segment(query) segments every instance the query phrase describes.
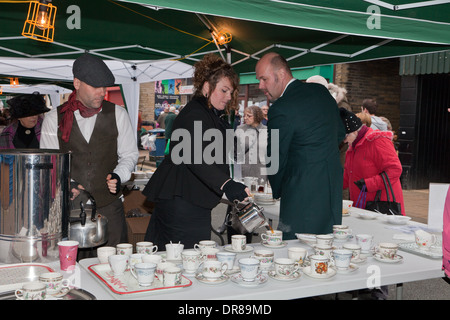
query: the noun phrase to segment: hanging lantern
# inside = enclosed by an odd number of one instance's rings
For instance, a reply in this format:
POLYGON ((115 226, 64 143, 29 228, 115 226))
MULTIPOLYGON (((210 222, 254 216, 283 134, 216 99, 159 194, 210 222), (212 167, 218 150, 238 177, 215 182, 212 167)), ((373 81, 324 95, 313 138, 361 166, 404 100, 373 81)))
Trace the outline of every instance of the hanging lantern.
POLYGON ((17 77, 14 78, 13 77, 9 78, 10 80, 10 85, 14 87, 19 85, 19 81, 17 77))
POLYGON ((218 45, 223 45, 227 43, 231 42, 232 38, 232 34, 225 30, 222 30, 218 32, 213 32, 212 34, 218 45))
POLYGON ((51 0, 42 0, 38 1, 31 1, 29 7, 27 18, 24 25, 22 33, 23 36, 36 40, 46 42, 52 42, 54 37, 54 25, 56 14, 56 7, 51 4, 51 0))

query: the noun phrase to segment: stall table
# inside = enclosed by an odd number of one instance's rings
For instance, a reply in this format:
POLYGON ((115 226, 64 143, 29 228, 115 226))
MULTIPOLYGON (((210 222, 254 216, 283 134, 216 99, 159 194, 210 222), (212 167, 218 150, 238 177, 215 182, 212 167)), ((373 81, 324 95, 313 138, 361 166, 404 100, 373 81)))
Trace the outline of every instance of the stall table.
MULTIPOLYGON (((298 279, 290 281, 280 281, 269 277, 268 281, 254 288, 242 287, 230 280, 220 284, 205 284, 198 281, 194 276, 186 277, 192 281, 192 285, 174 290, 161 290, 157 292, 123 295, 115 294, 100 281, 88 268, 99 263, 97 258, 84 259, 79 262, 80 287, 95 295, 97 299, 124 299, 155 300, 159 299, 170 300, 206 300, 210 299, 225 300, 257 300, 261 299, 276 300, 295 299, 356 290, 376 286, 397 284, 398 292, 397 298, 401 299, 401 293, 402 283, 443 277, 442 260, 429 258, 416 254, 399 250, 398 254, 402 256, 403 260, 397 263, 387 263, 381 262, 368 255, 367 259, 356 271, 346 274, 339 273, 328 279, 315 279, 310 277, 302 272, 298 279)), ((374 244, 382 242, 406 242, 392 238, 394 235, 402 232, 393 228, 394 226, 378 219, 372 220, 364 220, 355 216, 343 217, 342 224, 348 225, 353 231, 353 235, 365 233, 374 235, 374 244)), ((282 257, 287 257, 287 248, 297 246, 307 248, 309 253, 313 253, 313 248, 309 245, 298 240, 288 240, 285 247, 272 249, 275 253, 275 258, 282 257)), ((253 252, 238 253, 235 263, 241 258, 251 256, 253 252)), ((267 248, 260 243, 251 243, 250 246, 256 249, 267 248)), ((426 225, 410 221, 407 225, 426 228, 426 225)), ((335 241, 334 246, 339 247, 346 241, 335 241)), ((355 243, 355 238, 347 240, 355 243)))

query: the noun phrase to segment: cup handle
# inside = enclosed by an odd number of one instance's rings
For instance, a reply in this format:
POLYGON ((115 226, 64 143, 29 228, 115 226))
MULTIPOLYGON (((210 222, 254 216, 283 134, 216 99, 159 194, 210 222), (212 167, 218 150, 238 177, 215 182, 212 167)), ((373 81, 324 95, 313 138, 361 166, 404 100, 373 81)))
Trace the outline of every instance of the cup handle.
POLYGON ((24 300, 23 292, 22 289, 18 289, 15 291, 15 295, 18 299, 23 300, 24 300))
POLYGON ((131 273, 135 279, 137 279, 137 275, 135 273, 134 268, 130 268, 131 273))
POLYGON ((268 236, 267 235, 263 233, 262 235, 261 233, 261 236, 262 240, 267 241, 268 240, 268 236))
POLYGON ((432 234, 431 237, 432 235, 432 245, 434 245, 437 241, 436 235, 432 234))
POLYGON ((222 263, 222 268, 221 266, 222 273, 225 273, 227 271, 228 267, 229 266, 225 263, 222 263))
POLYGON ((194 244, 194 250, 199 251, 197 252, 201 252, 200 246, 198 244, 194 244))
POLYGON ((155 244, 152 248, 152 254, 156 253, 158 250, 158 246, 156 245, 155 244))
POLYGON ((63 279, 61 283, 62 287, 65 287, 69 288, 70 284, 70 280, 68 279, 63 279))

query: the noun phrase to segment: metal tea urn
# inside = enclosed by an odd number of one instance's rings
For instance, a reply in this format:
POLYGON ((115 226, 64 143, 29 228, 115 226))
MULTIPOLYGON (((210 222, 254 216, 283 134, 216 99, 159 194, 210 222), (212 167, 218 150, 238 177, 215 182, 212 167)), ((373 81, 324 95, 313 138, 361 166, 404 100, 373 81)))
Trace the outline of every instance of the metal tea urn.
POLYGON ((68 236, 70 165, 70 153, 61 153, 54 150, 30 149, 13 149, 9 150, 0 150, 0 263, 38 262, 45 263, 59 260, 58 247, 57 243, 68 236))

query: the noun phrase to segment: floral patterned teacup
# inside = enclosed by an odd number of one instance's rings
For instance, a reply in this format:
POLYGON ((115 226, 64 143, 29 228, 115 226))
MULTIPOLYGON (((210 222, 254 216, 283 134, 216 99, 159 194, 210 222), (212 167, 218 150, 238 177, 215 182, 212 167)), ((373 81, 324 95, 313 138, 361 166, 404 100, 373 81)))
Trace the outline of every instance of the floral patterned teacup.
POLYGON ((328 271, 329 258, 327 256, 317 255, 311 255, 310 258, 311 273, 319 275, 326 274, 328 271))
POLYGON ((294 260, 287 258, 277 258, 279 259, 275 259, 274 264, 275 272, 278 277, 286 278, 290 278, 293 277, 294 273, 298 271, 299 267, 299 263, 294 261, 294 260))
POLYGON ((67 279, 63 279, 63 275, 59 273, 55 272, 48 272, 40 275, 39 276, 39 281, 45 284, 46 286, 46 292, 51 295, 60 293, 63 290, 68 290, 69 285, 70 281, 67 279))

